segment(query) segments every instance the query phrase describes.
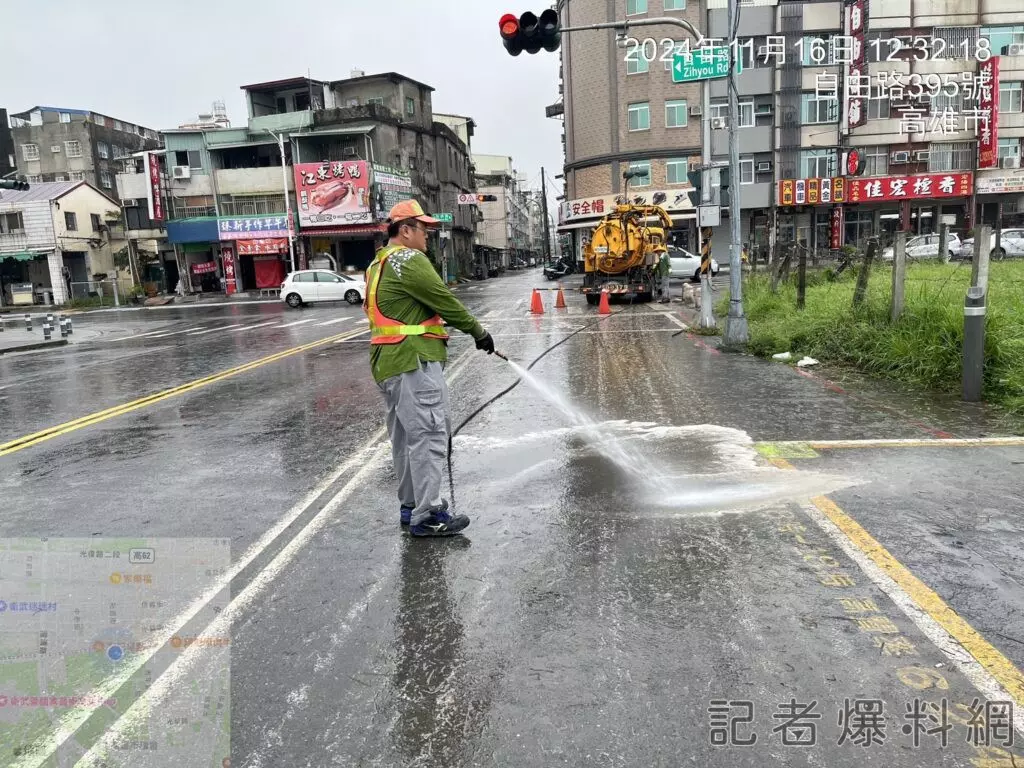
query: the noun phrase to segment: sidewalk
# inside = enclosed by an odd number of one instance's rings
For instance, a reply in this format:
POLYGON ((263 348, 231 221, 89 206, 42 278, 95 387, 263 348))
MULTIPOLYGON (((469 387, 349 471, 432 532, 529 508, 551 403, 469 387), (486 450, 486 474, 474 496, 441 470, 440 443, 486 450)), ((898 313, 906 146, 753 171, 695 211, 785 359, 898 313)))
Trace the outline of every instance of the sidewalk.
POLYGON ((24 324, 18 331, 8 328, 0 334, 0 355, 11 353, 65 346, 68 344, 68 339, 60 337, 58 328, 49 341, 45 341, 40 327, 34 324, 32 333, 24 331, 24 324))

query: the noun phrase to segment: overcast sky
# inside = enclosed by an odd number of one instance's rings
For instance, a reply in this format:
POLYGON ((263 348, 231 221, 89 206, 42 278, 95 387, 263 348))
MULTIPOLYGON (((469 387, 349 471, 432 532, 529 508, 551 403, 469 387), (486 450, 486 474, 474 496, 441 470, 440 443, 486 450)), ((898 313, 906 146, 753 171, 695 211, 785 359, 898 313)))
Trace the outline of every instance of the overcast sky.
MULTIPOLYGON (((540 11, 546 4, 520 0, 514 5, 502 0, 126 0, 3 0, 5 56, 0 82, 0 106, 17 113, 39 104, 91 110, 156 129, 173 128, 209 110, 214 99, 223 99, 233 126, 243 126, 247 116, 240 85, 304 75, 327 80, 347 77, 353 68, 370 74, 394 70, 434 87, 434 110, 471 116, 477 124, 472 151, 512 156, 516 169, 528 175, 531 187, 540 189, 539 170, 545 165, 550 180, 562 171, 561 120, 544 117, 544 107, 558 100, 558 53, 509 56, 501 44, 497 21, 504 12, 540 11)), ((554 212, 556 192, 549 187, 549 206, 554 212)))

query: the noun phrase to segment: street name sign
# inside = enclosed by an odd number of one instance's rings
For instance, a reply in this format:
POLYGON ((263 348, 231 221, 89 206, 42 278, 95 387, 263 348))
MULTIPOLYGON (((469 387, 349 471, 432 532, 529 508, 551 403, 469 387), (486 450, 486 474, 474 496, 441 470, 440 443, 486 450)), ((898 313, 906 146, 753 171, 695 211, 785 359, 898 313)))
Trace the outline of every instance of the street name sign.
MULTIPOLYGON (((729 60, 727 46, 709 48, 700 48, 688 53, 676 52, 673 56, 672 78, 674 83, 692 82, 727 77, 729 73, 729 60)), ((736 74, 742 73, 742 64, 741 57, 736 58, 736 74)))

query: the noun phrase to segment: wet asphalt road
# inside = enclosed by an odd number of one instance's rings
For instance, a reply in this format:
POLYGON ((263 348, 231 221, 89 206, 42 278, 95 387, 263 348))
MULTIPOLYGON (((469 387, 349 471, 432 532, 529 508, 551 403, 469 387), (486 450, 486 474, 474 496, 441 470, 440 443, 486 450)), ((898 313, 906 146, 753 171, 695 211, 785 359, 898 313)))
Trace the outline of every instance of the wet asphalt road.
MULTIPOLYGON (((586 328, 536 363, 537 377, 587 410, 595 427, 582 429, 529 385, 520 385, 465 426, 453 443, 453 503, 474 520, 464 540, 411 541, 400 532, 378 393, 368 371, 362 310, 344 305, 286 311, 277 303, 80 315, 68 349, 0 357, 0 445, 66 423, 55 437, 0 455, 1 537, 225 537, 231 540, 230 606, 231 758, 233 766, 607 766, 750 765, 1010 766, 1018 748, 967 743, 969 704, 1006 698, 991 685, 1018 683, 1024 655, 1021 531, 1023 444, 931 448, 910 441, 1013 434, 997 416, 831 372, 802 375, 786 366, 718 352, 713 341, 681 333, 680 304, 625 307, 603 321, 572 292, 569 310, 529 316, 529 288, 546 283, 535 270, 459 289, 464 300, 494 335, 499 349, 524 366, 576 329, 586 328), (841 709, 877 699, 884 711, 882 743, 862 747, 841 709), (948 745, 910 726, 905 714, 913 703, 947 705, 948 745), (785 709, 813 703, 814 746, 785 746, 785 709), (962 648, 928 623, 946 605, 981 636, 962 648), (926 590, 864 556, 858 527, 926 590), (792 441, 903 440, 899 445, 809 449, 792 441), (78 425, 72 420, 164 392, 119 415, 78 425), (717 726, 719 700, 729 715, 751 713, 752 721, 717 726), (840 511, 828 517, 808 498, 827 493, 840 511)), ((449 370, 455 426, 516 379, 514 370, 455 334, 449 370)), ((162 701, 215 662, 200 651, 169 669, 162 701)), ((164 765, 158 753, 139 753, 130 765, 164 765)))

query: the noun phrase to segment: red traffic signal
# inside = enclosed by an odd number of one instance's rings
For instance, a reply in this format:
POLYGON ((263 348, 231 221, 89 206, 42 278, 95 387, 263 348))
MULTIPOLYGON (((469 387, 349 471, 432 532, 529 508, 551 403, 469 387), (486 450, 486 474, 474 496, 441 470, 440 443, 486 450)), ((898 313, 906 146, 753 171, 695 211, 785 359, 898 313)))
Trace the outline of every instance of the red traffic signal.
POLYGON ((525 12, 518 18, 511 14, 504 14, 499 21, 499 27, 504 46, 511 55, 518 56, 524 49, 531 54, 539 52, 542 48, 550 52, 557 51, 560 45, 560 23, 558 13, 555 9, 546 9, 539 17, 531 12, 525 12))
POLYGON ((493 202, 497 201, 497 196, 488 194, 479 194, 476 196, 478 202, 493 202))

